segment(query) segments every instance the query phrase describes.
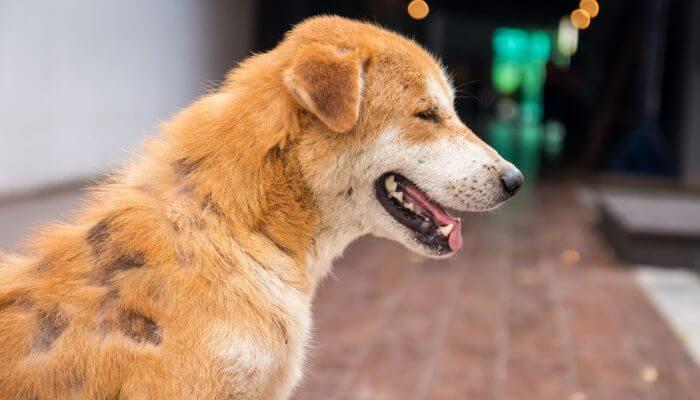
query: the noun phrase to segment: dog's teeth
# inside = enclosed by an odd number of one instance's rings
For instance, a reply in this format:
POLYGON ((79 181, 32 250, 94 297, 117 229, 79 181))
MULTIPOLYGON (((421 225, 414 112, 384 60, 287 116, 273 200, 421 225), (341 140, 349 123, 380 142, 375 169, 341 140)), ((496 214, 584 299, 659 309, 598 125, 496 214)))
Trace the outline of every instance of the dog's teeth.
POLYGON ((391 195, 392 196, 400 202, 398 203, 403 203, 403 193, 401 192, 392 192, 391 195))
POLYGON ((443 235, 447 237, 451 232, 453 230, 454 226, 453 224, 447 224, 449 225, 442 226, 438 229, 441 233, 443 235))
POLYGON ((414 211, 414 204, 412 203, 406 203, 408 202, 404 203, 404 207, 409 210, 412 211, 414 211))
POLYGON ((388 192, 391 193, 395 192, 397 188, 397 184, 395 181, 395 177, 394 175, 390 175, 386 177, 385 182, 385 186, 388 192))

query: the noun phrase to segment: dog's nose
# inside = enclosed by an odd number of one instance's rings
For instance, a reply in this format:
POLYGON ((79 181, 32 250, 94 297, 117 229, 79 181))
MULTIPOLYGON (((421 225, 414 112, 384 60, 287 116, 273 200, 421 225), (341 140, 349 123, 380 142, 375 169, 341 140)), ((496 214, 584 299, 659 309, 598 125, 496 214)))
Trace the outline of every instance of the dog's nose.
POLYGON ((511 196, 515 195, 518 191, 522 185, 524 179, 522 173, 516 168, 509 168, 500 177, 504 190, 511 196))

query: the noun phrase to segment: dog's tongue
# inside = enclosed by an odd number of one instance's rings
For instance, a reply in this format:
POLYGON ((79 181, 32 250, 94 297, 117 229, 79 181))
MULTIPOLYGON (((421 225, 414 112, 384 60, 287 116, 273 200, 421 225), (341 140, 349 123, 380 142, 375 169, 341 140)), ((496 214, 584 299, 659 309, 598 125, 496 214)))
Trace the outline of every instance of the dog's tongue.
POLYGON ((463 241, 461 233, 461 220, 450 215, 438 205, 437 205, 432 202, 418 189, 411 185, 405 185, 403 188, 404 193, 406 193, 415 204, 426 210, 432 215, 432 219, 441 226, 453 224, 453 228, 449 235, 448 240, 449 245, 452 251, 458 251, 462 248, 463 241))

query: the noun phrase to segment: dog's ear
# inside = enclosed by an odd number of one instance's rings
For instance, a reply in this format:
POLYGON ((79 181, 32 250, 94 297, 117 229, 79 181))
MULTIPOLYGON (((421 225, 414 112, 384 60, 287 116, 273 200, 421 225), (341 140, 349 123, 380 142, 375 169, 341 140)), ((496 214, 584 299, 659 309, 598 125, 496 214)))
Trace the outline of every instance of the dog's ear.
POLYGON ((363 81, 361 59, 358 50, 345 51, 322 45, 310 45, 298 53, 284 74, 284 82, 298 102, 307 110, 317 116, 326 126, 337 132, 345 132, 350 130, 355 124, 358 118, 363 81))

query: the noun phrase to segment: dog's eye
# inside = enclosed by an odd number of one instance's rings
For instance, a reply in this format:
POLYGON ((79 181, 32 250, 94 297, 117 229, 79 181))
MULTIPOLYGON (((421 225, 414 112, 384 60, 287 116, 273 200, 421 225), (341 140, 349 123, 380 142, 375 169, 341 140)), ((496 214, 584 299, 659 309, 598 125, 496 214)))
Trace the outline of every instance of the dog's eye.
POLYGON ((424 110, 419 112, 415 114, 416 117, 421 119, 435 123, 439 123, 440 119, 439 115, 438 115, 436 110, 431 108, 431 109, 424 110))

